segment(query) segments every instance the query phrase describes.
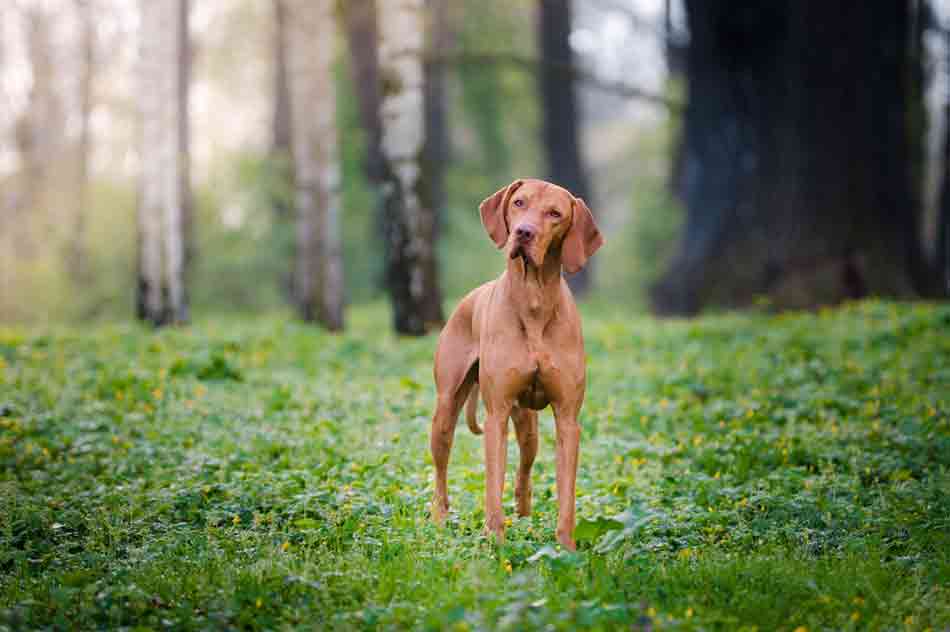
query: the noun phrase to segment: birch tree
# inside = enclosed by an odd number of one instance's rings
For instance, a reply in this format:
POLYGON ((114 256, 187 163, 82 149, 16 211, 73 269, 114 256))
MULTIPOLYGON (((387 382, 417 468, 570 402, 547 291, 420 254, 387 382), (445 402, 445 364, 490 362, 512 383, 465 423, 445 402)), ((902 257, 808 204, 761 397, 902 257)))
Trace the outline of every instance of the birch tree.
POLYGON ((141 120, 140 193, 138 220, 139 238, 139 275, 137 302, 138 317, 157 326, 185 322, 189 319, 185 277, 190 203, 188 137, 188 22, 189 0, 139 0, 140 21, 139 100, 141 120))
POLYGON ((340 226, 340 165, 336 124, 335 87, 333 68, 336 46, 336 25, 333 0, 287 0, 288 16, 288 55, 292 148, 294 168, 296 223, 295 299, 300 316, 307 321, 318 321, 330 330, 342 330, 344 323, 344 287, 342 245, 340 226))
POLYGON ((424 0, 385 0, 379 3, 379 56, 382 91, 380 118, 382 126, 382 152, 386 164, 382 190, 385 218, 387 284, 392 300, 395 328, 399 333, 420 335, 441 325, 443 319, 436 261, 435 210, 431 203, 422 161, 425 138, 425 113, 423 55, 424 51, 424 0))

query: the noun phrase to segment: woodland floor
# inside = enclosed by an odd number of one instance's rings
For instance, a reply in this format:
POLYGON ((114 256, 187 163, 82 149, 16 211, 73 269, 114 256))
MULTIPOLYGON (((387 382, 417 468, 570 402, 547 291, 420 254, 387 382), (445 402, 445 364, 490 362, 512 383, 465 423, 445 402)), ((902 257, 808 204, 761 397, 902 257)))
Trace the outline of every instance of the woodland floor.
POLYGON ((660 321, 590 308, 584 316, 590 365, 578 489, 578 554, 554 548, 554 428, 549 413, 543 413, 541 449, 534 473, 535 513, 531 518, 514 518, 511 483, 517 447, 512 437, 505 505, 511 520, 506 544, 498 549, 483 536, 481 442, 460 424, 450 466, 451 518, 443 529, 426 519, 432 485, 427 432, 433 401, 431 358, 436 338, 398 339, 391 334, 382 308, 354 309, 348 334, 334 337, 284 318, 202 320, 191 327, 154 333, 133 324, 42 330, 0 328, 0 629, 72 628, 423 629, 748 629, 946 629, 950 624, 950 306, 870 301, 814 314, 709 316, 692 321, 660 321))

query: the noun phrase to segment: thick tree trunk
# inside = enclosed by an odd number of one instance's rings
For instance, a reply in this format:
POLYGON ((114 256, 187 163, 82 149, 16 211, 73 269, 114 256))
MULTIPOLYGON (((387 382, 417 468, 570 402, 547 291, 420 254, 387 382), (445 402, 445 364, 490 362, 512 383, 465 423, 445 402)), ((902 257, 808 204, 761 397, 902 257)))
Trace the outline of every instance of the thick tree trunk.
MULTIPOLYGON (((542 64, 539 72, 543 131, 542 139, 546 158, 548 175, 553 182, 571 191, 575 196, 583 198, 590 204, 590 186, 583 164, 579 139, 579 115, 573 77, 562 69, 574 67, 573 53, 569 43, 571 28, 571 0, 539 0, 538 35, 541 47, 542 64)), ((582 295, 590 289, 593 266, 589 265, 569 279, 569 284, 576 295, 582 295)))
POLYGON ((393 305, 395 329, 400 333, 418 335, 439 327, 443 321, 436 258, 436 221, 428 176, 424 171, 423 151, 425 143, 425 107, 423 58, 425 38, 423 8, 423 0, 388 0, 379 4, 379 57, 382 92, 380 115, 383 130, 381 148, 385 160, 383 189, 387 267, 387 285, 393 305))
MULTIPOLYGON (((937 227, 935 257, 935 264, 939 272, 940 284, 939 291, 946 297, 950 297, 950 97, 946 97, 946 102, 944 108, 944 127, 943 156, 937 227)), ((945 44, 947 48, 946 69, 946 78, 950 80, 950 32, 945 32, 945 44)))
POLYGON ((140 0, 140 77, 139 98, 142 118, 141 177, 139 211, 139 253, 138 316, 156 326, 187 322, 189 316, 185 283, 190 197, 188 182, 188 28, 188 0, 168 0, 164 2, 140 0))
POLYGON ((344 327, 344 296, 342 244, 340 225, 340 170, 336 120, 336 97, 333 65, 335 56, 336 28, 333 0, 289 0, 288 54, 292 126, 292 146, 297 224, 295 281, 297 306, 301 317, 307 321, 318 321, 329 330, 338 331, 344 327))
POLYGON ((902 2, 870 3, 857 12, 843 5, 812 0, 760 3, 719 0, 687 0, 690 33, 684 174, 687 221, 680 248, 663 280, 653 288, 654 307, 661 313, 691 314, 710 304, 743 306, 764 295, 777 307, 805 307, 868 295, 914 296, 926 282, 917 228, 919 176, 908 159, 920 127, 908 123, 910 87, 918 61, 908 44, 910 5, 902 2))
POLYGON ((938 217, 935 263, 939 271, 940 279, 940 291, 944 297, 950 297, 950 103, 946 108, 944 151, 943 156, 943 170, 938 217))
POLYGON ((344 5, 344 15, 349 53, 349 66, 353 84, 356 90, 361 124, 367 135, 366 157, 363 161, 367 179, 377 185, 383 180, 384 164, 381 147, 382 130, 379 111, 381 99, 379 71, 377 13, 375 0, 348 0, 344 5))

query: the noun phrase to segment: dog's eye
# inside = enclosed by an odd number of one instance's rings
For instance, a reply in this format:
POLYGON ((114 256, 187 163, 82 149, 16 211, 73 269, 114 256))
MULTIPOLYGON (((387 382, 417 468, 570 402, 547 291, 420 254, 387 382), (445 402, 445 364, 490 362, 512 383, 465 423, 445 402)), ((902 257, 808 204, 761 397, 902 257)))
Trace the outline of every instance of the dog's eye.
POLYGON ((523 199, 517 199, 513 202, 515 206, 520 208, 524 206, 524 204, 525 204, 523 199))
POLYGON ((547 215, 553 219, 559 219, 563 216, 562 215, 558 210, 554 209, 550 209, 547 213, 547 215))

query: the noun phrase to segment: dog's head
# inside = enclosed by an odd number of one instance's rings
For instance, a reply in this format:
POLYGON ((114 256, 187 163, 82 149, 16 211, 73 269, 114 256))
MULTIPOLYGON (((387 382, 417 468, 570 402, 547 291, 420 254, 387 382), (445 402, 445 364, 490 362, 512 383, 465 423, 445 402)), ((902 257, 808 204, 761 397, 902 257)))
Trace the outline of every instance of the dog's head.
POLYGON ((540 267, 548 256, 558 256, 565 271, 572 274, 583 268, 587 260, 603 245, 604 240, 586 203, 559 186, 537 179, 518 179, 480 203, 480 212, 483 225, 499 249, 504 249, 510 259, 522 257, 527 265, 540 267))

